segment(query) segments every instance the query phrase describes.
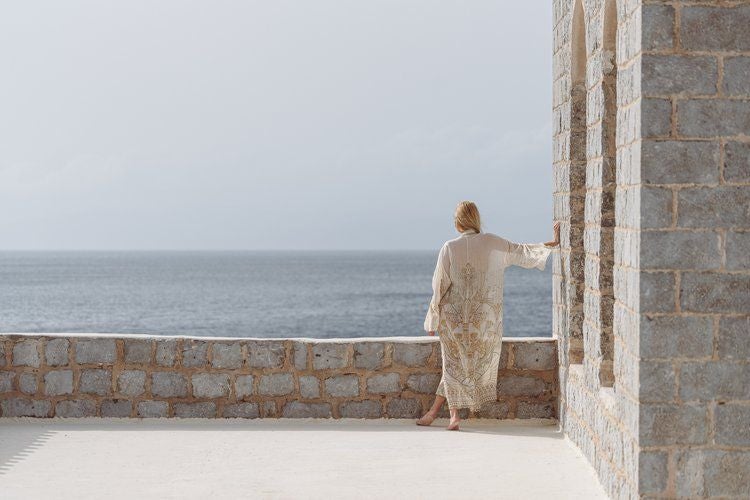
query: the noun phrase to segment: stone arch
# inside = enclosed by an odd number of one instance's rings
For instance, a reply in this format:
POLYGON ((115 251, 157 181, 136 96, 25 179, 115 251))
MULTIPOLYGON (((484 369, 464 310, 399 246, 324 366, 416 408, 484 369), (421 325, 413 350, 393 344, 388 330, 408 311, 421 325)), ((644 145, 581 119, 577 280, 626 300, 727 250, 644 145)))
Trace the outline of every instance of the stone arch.
POLYGON ((614 295, 613 284, 614 262, 615 201, 617 168, 617 0, 604 0, 602 55, 601 53, 602 71, 603 110, 601 136, 602 156, 599 255, 599 291, 600 295, 599 320, 600 331, 599 348, 600 359, 599 376, 601 385, 611 387, 614 383, 613 365, 614 361, 614 336, 613 329, 614 307, 614 295))
POLYGON ((579 364, 583 362, 583 304, 585 280, 584 273, 585 258, 584 247, 584 216, 586 185, 587 143, 587 91, 586 82, 587 60, 586 28, 582 0, 576 0, 574 4, 571 27, 570 105, 569 178, 569 234, 569 269, 567 280, 568 359, 570 363, 579 364))

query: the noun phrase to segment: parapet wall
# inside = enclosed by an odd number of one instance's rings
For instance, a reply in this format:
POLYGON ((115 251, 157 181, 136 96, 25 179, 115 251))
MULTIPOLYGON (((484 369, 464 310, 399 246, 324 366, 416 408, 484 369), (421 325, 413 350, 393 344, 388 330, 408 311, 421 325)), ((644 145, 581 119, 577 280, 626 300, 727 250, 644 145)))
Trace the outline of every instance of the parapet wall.
MULTIPOLYGON (((333 340, 161 337, 139 335, 25 334, 0 336, 0 416, 7 417, 210 417, 243 418, 307 417, 328 418, 415 418, 428 409, 441 376, 440 344, 437 338, 337 339, 333 340)), ((475 416, 486 418, 556 418, 558 392, 556 340, 536 338, 504 340, 499 372, 498 399, 475 416)))

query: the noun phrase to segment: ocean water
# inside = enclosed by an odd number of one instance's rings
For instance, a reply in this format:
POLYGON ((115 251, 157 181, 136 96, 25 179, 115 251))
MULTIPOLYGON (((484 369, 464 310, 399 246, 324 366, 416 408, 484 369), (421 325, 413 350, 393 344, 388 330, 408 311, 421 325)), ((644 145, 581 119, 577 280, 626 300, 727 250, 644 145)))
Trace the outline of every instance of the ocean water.
MULTIPOLYGON (((438 252, 287 252, 0 252, 0 332, 99 332, 174 335, 332 338, 374 336, 424 336, 422 326, 431 292, 431 278, 438 252)), ((506 272, 505 303, 505 336, 551 336, 551 262, 543 272, 510 267, 506 272)))

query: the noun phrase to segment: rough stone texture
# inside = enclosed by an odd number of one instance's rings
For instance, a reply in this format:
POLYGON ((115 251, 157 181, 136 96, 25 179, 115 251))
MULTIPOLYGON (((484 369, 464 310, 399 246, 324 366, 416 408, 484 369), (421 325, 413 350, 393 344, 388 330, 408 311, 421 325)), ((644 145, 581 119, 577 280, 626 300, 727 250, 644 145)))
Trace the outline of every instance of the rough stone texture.
POLYGON ((641 241, 644 246, 642 253, 642 262, 645 269, 717 269, 721 266, 720 239, 718 235, 713 233, 697 233, 686 231, 652 231, 641 234, 641 241))
POLYGON ((45 394, 49 396, 64 395, 73 393, 73 372, 70 370, 56 370, 45 373, 44 378, 45 394))
POLYGON ((384 343, 366 342, 362 342, 354 344, 355 358, 355 367, 369 369, 373 370, 381 368, 383 365, 385 354, 384 343))
POLYGON ((94 339, 84 340, 80 339, 76 341, 75 350, 75 359, 78 364, 113 364, 117 356, 116 346, 114 339, 94 339))
POLYGON ((542 370, 553 369, 557 364, 557 355, 554 344, 519 344, 515 349, 515 356, 514 367, 532 370, 542 370))
POLYGON ((380 418, 382 415, 382 407, 380 402, 369 400, 363 401, 354 401, 343 403, 340 408, 340 416, 343 418, 380 418))
POLYGON ((642 89, 645 95, 664 95, 668 94, 687 95, 698 95, 715 94, 717 90, 718 74, 718 63, 716 58, 708 56, 660 55, 644 55, 642 61, 642 76, 643 80, 642 89))
POLYGON ((137 416, 145 418, 153 418, 166 417, 168 414, 168 403, 164 401, 142 401, 137 404, 137 416))
POLYGON ((260 416, 259 405, 256 403, 238 403, 236 404, 229 404, 224 407, 222 416, 226 418, 257 418, 260 416))
POLYGON ((540 379, 529 376, 506 375, 508 376, 501 376, 498 382, 498 391, 504 394, 512 395, 516 396, 521 395, 525 395, 538 396, 544 393, 546 389, 545 383, 540 379))
POLYGON ((401 388, 400 383, 400 376, 396 373, 387 373, 372 376, 368 378, 366 384, 368 392, 375 394, 380 394, 400 392, 401 388))
POLYGON ((284 405, 282 415, 286 418, 329 418, 333 415, 330 403, 305 403, 296 401, 292 401, 284 405))
POLYGON ((293 351, 294 365, 296 370, 301 371, 307 369, 307 344, 302 342, 294 342, 293 347, 293 351))
MULTIPOLYGON (((23 373, 19 375, 18 382, 19 390, 25 394, 30 395, 34 395, 38 390, 38 382, 36 374, 30 373, 23 373)), ((0 375, 0 392, 2 392, 2 378, 0 375)), ((12 372, 8 374, 12 376, 12 372)))
POLYGON ((158 366, 173 367, 177 359, 177 341, 173 340, 156 340, 156 363, 158 366))
POLYGON ((117 382, 117 391, 122 394, 129 396, 139 396, 145 392, 146 372, 141 370, 124 370, 118 375, 117 382))
POLYGON ((3 417, 48 417, 52 407, 51 401, 47 400, 32 400, 20 398, 12 398, 0 401, 0 409, 3 417))
POLYGON ((212 350, 212 366, 215 368, 241 368, 243 360, 242 349, 241 343, 231 343, 233 344, 214 343, 212 350))
POLYGON ((98 369, 86 369, 81 372, 79 384, 79 391, 86 394, 107 395, 111 393, 112 387, 112 374, 110 370, 98 369))
POLYGON ((721 497, 746 498, 750 497, 750 453, 743 451, 711 450, 695 450, 688 448, 683 451, 677 453, 675 457, 677 474, 675 479, 676 495, 680 497, 705 498, 721 497))
POLYGON ((276 373, 274 374, 264 375, 260 378, 259 387, 259 394, 269 396, 281 396, 291 394, 294 390, 294 381, 292 375, 289 373, 276 373))
POLYGON ((554 417, 555 413, 554 405, 547 403, 534 403, 520 402, 517 411, 517 418, 525 419, 532 418, 550 418, 554 417))
POLYGON ((685 49, 695 51, 750 51, 750 34, 747 29, 750 24, 750 5, 745 4, 737 6, 687 6, 682 9, 680 28, 682 45, 685 49))
POLYGON ((66 400, 58 402, 55 406, 55 417, 73 417, 78 418, 95 416, 97 412, 96 404, 93 400, 85 399, 81 399, 77 400, 66 400))
POLYGON ((129 364, 149 364, 151 359, 152 341, 148 340, 135 339, 133 340, 127 340, 124 342, 125 362, 129 364))
POLYGON ((302 398, 307 399, 314 399, 320 397, 320 383, 319 379, 313 376, 300 376, 299 379, 300 394, 302 398))
POLYGON ((355 397, 359 395, 359 378, 355 375, 341 375, 328 378, 324 382, 326 394, 335 397, 355 397))
POLYGON ((436 374, 415 374, 409 376, 406 383, 407 387, 416 393, 435 394, 442 375, 436 374))
POLYGON ((390 418, 420 418, 422 411, 422 407, 418 399, 394 398, 387 405, 387 413, 390 418))
POLYGON ((70 343, 67 339, 61 338, 48 340, 45 349, 46 364, 49 366, 67 366, 69 363, 69 351, 70 343))
POLYGON ((723 90, 728 95, 750 97, 750 57, 746 56, 739 56, 737 57, 729 57, 724 60, 724 67, 723 90))
POLYGON ((644 183, 655 184, 667 184, 702 183, 717 182, 719 178, 719 169, 720 149, 718 144, 711 142, 687 142, 671 141, 644 141, 641 161, 644 168, 649 167, 642 175, 644 183))
POLYGON ((725 149, 725 156, 724 177, 727 182, 745 183, 750 182, 750 143, 732 142, 727 142, 725 149))
POLYGON ((210 418, 216 416, 216 404, 212 402, 200 402, 196 403, 176 403, 174 406, 174 413, 176 417, 183 418, 210 418))
POLYGON ((313 345, 312 351, 313 359, 313 367, 316 370, 331 369, 340 369, 348 366, 348 346, 344 344, 327 344, 321 343, 313 345))
POLYGON ((152 376, 151 391, 154 396, 167 398, 176 397, 186 397, 188 392, 187 389, 187 380, 185 376, 179 373, 167 372, 154 372, 152 376))
POLYGON ((8 393, 13 392, 13 380, 15 375, 14 372, 0 372, 0 393, 8 393))
POLYGON ((102 401, 101 406, 100 413, 102 417, 110 417, 123 418, 131 416, 132 406, 132 401, 121 399, 115 399, 113 400, 106 400, 102 401))
POLYGON ((425 366, 428 359, 432 351, 432 346, 427 344, 394 343, 393 359, 396 364, 413 367, 425 366))
POLYGON ((187 341, 183 343, 182 360, 182 365, 185 367, 202 367, 206 366, 207 362, 208 343, 200 341, 187 341))
POLYGON ((38 350, 40 341, 36 340, 27 340, 14 344, 12 352, 13 366, 27 366, 36 368, 40 366, 40 358, 38 350))
POLYGON ((236 377, 235 383, 235 387, 236 397, 239 399, 249 396, 253 395, 253 383, 254 377, 251 375, 241 375, 236 377))
POLYGON ((201 373, 192 375, 192 387, 193 395, 198 398, 216 398, 229 396, 230 386, 229 375, 225 374, 201 373))
POLYGON ((265 342, 257 342, 248 347, 248 366, 255 368, 279 368, 284 365, 285 349, 282 342, 274 341, 267 341, 265 342))

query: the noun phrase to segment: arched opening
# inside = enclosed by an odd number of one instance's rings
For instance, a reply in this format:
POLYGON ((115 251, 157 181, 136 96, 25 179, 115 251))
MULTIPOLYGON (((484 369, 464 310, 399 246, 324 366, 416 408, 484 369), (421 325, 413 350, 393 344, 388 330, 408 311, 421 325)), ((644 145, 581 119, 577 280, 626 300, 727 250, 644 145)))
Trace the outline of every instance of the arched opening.
POLYGON ((587 141, 587 99, 586 76, 587 52, 583 6, 581 0, 576 0, 573 13, 571 37, 570 133, 569 156, 570 160, 569 171, 569 268, 567 292, 568 296, 568 350, 569 362, 577 364, 583 362, 583 327, 584 315, 583 311, 585 254, 584 249, 584 216, 586 185, 587 141))
POLYGON ((602 82, 603 98, 602 136, 601 215, 599 258, 599 282, 600 304, 599 310, 600 338, 599 346, 601 359, 599 375, 601 385, 611 387, 614 383, 614 336, 613 332, 614 298, 613 283, 616 171, 617 91, 617 15, 616 0, 606 0, 604 6, 602 60, 603 78, 602 82))

